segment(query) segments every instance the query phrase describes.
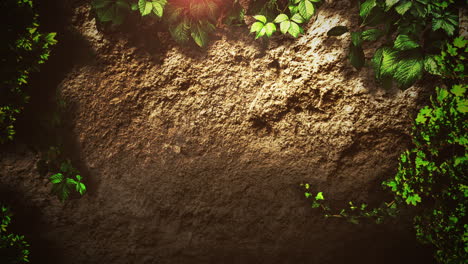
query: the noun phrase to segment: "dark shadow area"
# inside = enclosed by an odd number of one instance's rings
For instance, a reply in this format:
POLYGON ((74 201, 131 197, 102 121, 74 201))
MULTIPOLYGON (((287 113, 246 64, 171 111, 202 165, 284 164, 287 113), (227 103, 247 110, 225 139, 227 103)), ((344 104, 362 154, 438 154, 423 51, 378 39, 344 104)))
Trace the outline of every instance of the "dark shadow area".
POLYGON ((63 254, 60 245, 60 241, 53 241, 45 239, 41 234, 44 234, 48 232, 48 227, 40 208, 34 206, 30 201, 26 200, 22 193, 16 191, 10 186, 0 186, 0 203, 9 206, 13 214, 11 223, 8 228, 8 232, 20 235, 24 235, 26 240, 30 246, 30 263, 45 264, 60 264, 64 263, 62 258, 63 254))

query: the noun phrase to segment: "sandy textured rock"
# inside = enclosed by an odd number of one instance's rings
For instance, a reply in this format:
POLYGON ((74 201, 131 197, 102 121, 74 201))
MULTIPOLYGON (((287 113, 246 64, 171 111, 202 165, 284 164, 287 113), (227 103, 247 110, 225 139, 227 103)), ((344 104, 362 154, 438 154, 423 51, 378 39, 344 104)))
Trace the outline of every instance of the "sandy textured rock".
POLYGON ((79 200, 72 200, 63 205, 47 194, 47 180, 33 181, 35 153, 24 154, 29 163, 10 167, 4 165, 25 158, 17 153, 2 158, 1 181, 17 189, 36 207, 41 207, 44 231, 39 238, 53 242, 60 263, 409 263, 405 249, 418 252, 411 231, 385 226, 366 225, 359 227, 336 220, 324 220, 318 212, 310 209, 297 184, 308 182, 334 200, 372 200, 379 196, 379 181, 395 173, 399 153, 408 146, 411 121, 421 99, 422 88, 413 87, 405 91, 386 91, 376 85, 371 69, 356 71, 346 60, 349 35, 327 39, 326 32, 335 25, 357 26, 357 10, 352 1, 326 1, 304 35, 295 40, 282 36, 274 37, 266 46, 249 36, 247 27, 220 32, 206 51, 176 46, 165 33, 158 32, 161 47, 154 49, 122 33, 111 33, 98 30, 86 4, 75 6, 72 27, 87 43, 89 51, 95 54, 84 63, 77 64, 57 87, 67 104, 69 137, 75 143, 78 166, 88 181, 89 193, 79 200), (8 175, 22 175, 14 181, 8 175))

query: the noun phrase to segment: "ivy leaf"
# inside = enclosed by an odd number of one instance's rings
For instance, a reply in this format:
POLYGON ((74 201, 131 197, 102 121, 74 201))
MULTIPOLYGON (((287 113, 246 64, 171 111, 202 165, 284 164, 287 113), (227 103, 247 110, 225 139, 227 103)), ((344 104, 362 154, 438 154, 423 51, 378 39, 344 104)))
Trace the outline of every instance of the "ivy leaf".
POLYGON ((455 96, 462 97, 464 94, 466 90, 466 86, 460 85, 454 85, 451 90, 451 91, 455 96))
POLYGON ((411 205, 416 206, 418 202, 421 202, 421 198, 418 194, 414 194, 409 196, 406 198, 406 203, 409 204, 413 204, 411 205))
POLYGON ((351 36, 352 44, 355 46, 361 46, 363 38, 362 40, 362 32, 351 32, 351 36))
POLYGON ((153 9, 152 10, 156 16, 160 17, 161 18, 163 14, 163 7, 160 3, 156 2, 152 2, 153 9))
POLYGON ((304 19, 309 20, 315 12, 315 9, 313 4, 308 0, 301 0, 303 1, 299 2, 298 9, 299 13, 304 19))
POLYGON ((382 50, 382 58, 380 71, 380 75, 383 76, 392 76, 398 63, 398 52, 390 48, 386 47, 385 46, 382 50))
POLYGON ((376 0, 366 0, 365 2, 361 4, 359 14, 362 19, 365 20, 366 18, 370 13, 372 9, 376 6, 377 6, 376 0))
POLYGON ((55 184, 61 183, 63 181, 64 177, 62 173, 59 173, 55 174, 51 176, 49 177, 51 178, 49 178, 52 183, 55 184))
POLYGON ((377 29, 370 29, 362 32, 362 40, 367 41, 375 41, 380 38, 383 34, 383 33, 381 30, 377 29))
POLYGON ((258 21, 252 24, 250 32, 252 32, 250 33, 256 32, 258 33, 264 26, 265 25, 261 22, 258 21))
POLYGON ((349 58, 351 63, 356 69, 360 69, 364 66, 365 62, 365 56, 363 50, 361 46, 356 46, 352 44, 350 45, 350 49, 349 58))
POLYGON ((327 36, 339 36, 349 31, 347 27, 345 26, 336 26, 332 28, 327 32, 327 36))
POLYGON ((264 36, 266 32, 266 29, 267 28, 263 27, 261 29, 256 35, 255 39, 257 39, 264 36))
POLYGON ((419 44, 414 41, 407 35, 401 34, 400 36, 399 34, 394 43, 394 48, 402 51, 416 48, 420 46, 419 44))
POLYGON ((151 2, 145 2, 145 7, 142 13, 140 14, 143 16, 145 16, 151 13, 153 6, 151 2))
POLYGON ((315 200, 318 200, 316 201, 320 200, 324 200, 324 197, 322 192, 318 192, 315 198, 315 200))
POLYGON ((432 30, 435 31, 439 29, 443 29, 449 36, 452 36, 458 23, 457 21, 457 17, 453 15, 448 15, 444 17, 435 17, 432 21, 432 30))
POLYGON ((376 79, 380 79, 381 75, 381 69, 383 58, 383 52, 384 48, 381 47, 375 51, 374 55, 371 61, 371 64, 374 70, 376 77, 376 79))
POLYGON ((395 70, 394 77, 397 82, 401 88, 406 88, 411 86, 415 82, 422 77, 424 66, 423 60, 420 55, 416 55, 409 58, 402 59, 397 65, 395 70))
POLYGON ((280 23, 284 21, 289 20, 289 17, 285 14, 280 14, 275 18, 274 23, 280 23))
POLYGON ((401 0, 385 0, 385 7, 386 5, 385 11, 387 11, 391 9, 394 5, 400 1, 401 0))
POLYGON ((256 20, 261 21, 264 25, 267 21, 267 18, 265 16, 261 15, 255 15, 254 17, 256 20))
POLYGON ((185 20, 181 22, 174 27, 169 27, 169 30, 172 36, 176 41, 180 43, 184 43, 188 41, 189 39, 189 28, 190 28, 186 20, 185 20))
POLYGON ((302 31, 299 25, 294 22, 291 22, 290 27, 288 31, 288 33, 292 35, 293 37, 297 38, 298 36, 301 32, 302 31))
POLYGON ((268 37, 269 37, 276 31, 276 27, 275 24, 274 24, 270 22, 265 25, 265 32, 268 37))
POLYGON ((280 31, 283 33, 281 34, 286 34, 288 31, 291 25, 291 22, 289 20, 281 22, 280 27, 280 31))
POLYGON ((431 74, 436 75, 441 75, 441 73, 439 69, 439 67, 435 59, 435 56, 433 55, 426 55, 424 59, 424 69, 431 74))
POLYGON ((398 14, 403 15, 411 8, 412 4, 412 2, 405 2, 403 3, 402 3, 395 7, 395 10, 398 14))
POLYGON ((291 20, 299 24, 305 22, 304 18, 299 14, 296 14, 292 16, 291 20))
POLYGON ((463 36, 458 36, 460 37, 455 38, 453 44, 454 46, 458 48, 462 48, 466 47, 466 46, 468 42, 468 40, 465 40, 463 36))
POLYGON ((194 31, 192 31, 191 35, 196 44, 200 47, 205 47, 208 41, 208 35, 205 30, 204 30, 199 26, 201 25, 197 25, 194 31))
POLYGON ((306 192, 304 193, 306 198, 310 198, 308 197, 312 196, 312 194, 308 192, 306 192))

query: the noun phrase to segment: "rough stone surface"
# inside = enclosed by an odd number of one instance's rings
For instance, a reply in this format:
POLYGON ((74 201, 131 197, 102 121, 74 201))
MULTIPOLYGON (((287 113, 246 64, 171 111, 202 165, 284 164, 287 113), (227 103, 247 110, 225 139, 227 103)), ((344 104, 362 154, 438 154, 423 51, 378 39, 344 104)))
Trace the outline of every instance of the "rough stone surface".
MULTIPOLYGON (((89 194, 62 204, 48 194, 50 186, 46 179, 39 179, 35 167, 38 155, 26 147, 2 152, 0 160, 0 184, 15 190, 17 197, 31 208, 40 208, 38 223, 32 224, 33 242, 48 241, 41 247, 59 263, 392 263, 410 263, 409 252, 418 258, 420 249, 411 238, 415 235, 409 229, 365 224, 358 227, 335 219, 327 220, 309 207, 297 184, 307 181, 335 202, 347 200, 372 201, 381 196, 379 182, 395 173, 399 153, 408 146, 411 121, 421 99, 422 88, 386 91, 376 85, 371 69, 356 71, 346 60, 349 35, 329 39, 325 33, 336 24, 357 27, 357 8, 353 1, 325 1, 303 36, 296 40, 281 36, 274 37, 268 44, 253 40, 246 27, 220 31, 206 51, 176 46, 165 33, 158 32, 160 47, 153 47, 142 37, 129 37, 123 33, 99 30, 87 4, 75 4, 70 27, 87 45, 88 55, 65 76, 58 88, 67 105, 67 136, 74 145, 77 165, 87 179, 89 194)), ((34 215, 28 211, 19 215, 34 215)))

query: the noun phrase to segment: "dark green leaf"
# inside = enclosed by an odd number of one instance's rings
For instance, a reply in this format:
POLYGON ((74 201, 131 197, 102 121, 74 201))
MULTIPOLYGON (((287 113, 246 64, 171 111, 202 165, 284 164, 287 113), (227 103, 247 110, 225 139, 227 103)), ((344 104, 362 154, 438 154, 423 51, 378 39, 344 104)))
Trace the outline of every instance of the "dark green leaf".
POLYGON ((359 15, 364 21, 365 19, 370 13, 372 9, 376 6, 377 6, 376 0, 366 0, 365 2, 361 4, 360 9, 359 15))
POLYGON ((370 29, 362 32, 362 40, 367 41, 374 41, 381 37, 383 34, 383 32, 381 30, 377 29, 370 29))
POLYGON ((409 37, 408 35, 398 35, 394 43, 394 48, 401 51, 413 49, 419 47, 420 45, 409 37))
POLYGON ((395 11, 401 15, 403 15, 411 8, 412 4, 412 2, 404 2, 395 7, 395 11))
POLYGON ((361 69, 365 64, 365 58, 363 50, 361 46, 357 46, 351 45, 350 48, 349 58, 352 65, 357 69, 361 69))

